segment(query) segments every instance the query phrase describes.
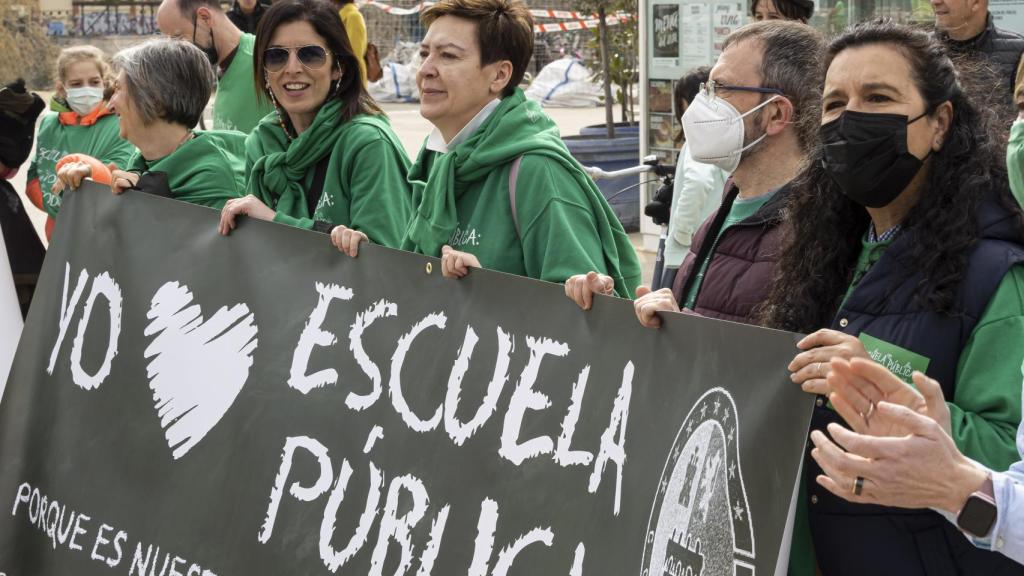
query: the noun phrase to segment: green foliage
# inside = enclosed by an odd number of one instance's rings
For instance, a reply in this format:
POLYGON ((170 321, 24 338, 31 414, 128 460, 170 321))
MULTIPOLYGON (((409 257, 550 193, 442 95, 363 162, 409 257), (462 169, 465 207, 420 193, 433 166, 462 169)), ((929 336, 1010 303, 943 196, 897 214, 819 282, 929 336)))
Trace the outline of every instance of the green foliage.
MULTIPOLYGON (((575 0, 574 9, 582 13, 597 13, 602 5, 608 15, 622 12, 631 15, 629 21, 606 27, 608 33, 609 63, 607 74, 609 80, 615 87, 615 100, 621 107, 622 121, 631 121, 633 117, 634 102, 633 85, 638 79, 639 59, 637 5, 636 0, 575 0)), ((592 37, 587 46, 594 55, 593 62, 600 62, 600 29, 594 28, 592 37)), ((603 82, 607 75, 599 64, 595 69, 594 80, 603 82)))

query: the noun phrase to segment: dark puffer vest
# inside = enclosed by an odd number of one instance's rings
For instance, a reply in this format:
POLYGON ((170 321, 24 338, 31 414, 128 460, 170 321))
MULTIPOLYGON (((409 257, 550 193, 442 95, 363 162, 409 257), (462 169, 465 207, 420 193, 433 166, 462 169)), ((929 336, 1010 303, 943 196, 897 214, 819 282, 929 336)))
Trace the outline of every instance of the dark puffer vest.
POLYGON ((752 324, 756 313, 756 307, 766 299, 781 251, 781 225, 789 193, 788 184, 777 190, 773 197, 752 216, 726 229, 715 245, 715 241, 740 190, 735 186, 730 187, 720 207, 698 230, 673 285, 673 292, 677 302, 683 305, 705 259, 711 254, 711 258, 698 292, 693 311, 706 317, 752 324))
MULTIPOLYGON (((943 34, 941 38, 954 55, 967 56, 982 56, 988 65, 994 82, 1001 87, 1005 87, 1005 91, 1001 91, 998 99, 1012 105, 1012 100, 1016 73, 1024 48, 1024 36, 998 28, 994 25, 991 13, 989 12, 985 30, 974 38, 963 41, 956 41, 943 34)), ((982 97, 980 93, 971 96, 982 97)))
MULTIPOLYGON (((912 239, 908 233, 898 237, 856 287, 834 318, 831 328, 856 336, 863 332, 930 358, 927 374, 941 383, 946 398, 952 398, 956 387, 956 371, 962 351, 1000 282, 1011 267, 1024 261, 1024 248, 1014 226, 1014 216, 991 198, 982 204, 979 215, 982 233, 969 258, 966 274, 957 292, 956 315, 941 315, 928 310, 914 298, 914 288, 922 278, 920 274, 907 275, 902 262, 907 257, 912 239)), ((984 551, 973 546, 956 528, 935 512, 853 504, 835 497, 815 482, 815 477, 822 472, 808 452, 805 462, 805 477, 812 534, 819 566, 828 576, 863 575, 935 576, 1024 574, 1024 567, 997 553, 984 551)), ((828 423, 842 421, 819 397, 810 429, 825 431, 828 423)))

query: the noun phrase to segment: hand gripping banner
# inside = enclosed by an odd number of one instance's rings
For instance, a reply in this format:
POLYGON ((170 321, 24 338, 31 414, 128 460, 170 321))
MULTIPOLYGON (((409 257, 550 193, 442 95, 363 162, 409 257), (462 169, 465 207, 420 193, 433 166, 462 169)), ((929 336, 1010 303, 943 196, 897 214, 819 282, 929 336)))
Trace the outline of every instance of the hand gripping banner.
POLYGON ((0 572, 8 576, 468 575, 769 576, 776 568, 814 399, 790 382, 785 368, 795 351, 796 335, 675 314, 658 331, 641 328, 628 301, 602 297, 586 313, 564 297, 563 287, 479 269, 460 281, 442 278, 437 259, 367 245, 356 260, 337 252, 324 235, 247 219, 228 238, 217 235, 217 211, 133 192, 118 197, 89 182, 66 200, 0 408, 0 572))

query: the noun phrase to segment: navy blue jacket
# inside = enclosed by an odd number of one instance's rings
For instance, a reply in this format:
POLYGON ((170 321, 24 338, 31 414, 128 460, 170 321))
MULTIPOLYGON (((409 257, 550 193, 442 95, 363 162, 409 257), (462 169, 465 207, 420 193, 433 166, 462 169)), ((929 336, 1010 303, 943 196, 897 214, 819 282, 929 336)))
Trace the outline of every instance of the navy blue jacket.
MULTIPOLYGON (((909 272, 902 262, 907 259, 913 240, 912 228, 902 232, 861 280, 833 319, 832 328, 855 336, 865 331, 873 336, 929 358, 928 375, 941 383, 946 397, 952 399, 956 385, 956 372, 960 355, 1000 282, 1013 265, 1024 262, 1024 247, 1015 225, 1015 216, 990 197, 978 209, 982 235, 970 255, 967 272, 957 292, 955 314, 937 314, 915 297, 915 288, 923 275, 909 272)), ((1024 574, 1024 567, 1002 555, 977 549, 952 525, 933 511, 900 509, 849 503, 836 497, 814 482, 821 470, 808 454, 804 466, 811 528, 818 564, 827 576, 864 575, 935 576, 1024 574)), ((828 423, 842 420, 820 397, 812 419, 812 429, 825 431, 828 423)))

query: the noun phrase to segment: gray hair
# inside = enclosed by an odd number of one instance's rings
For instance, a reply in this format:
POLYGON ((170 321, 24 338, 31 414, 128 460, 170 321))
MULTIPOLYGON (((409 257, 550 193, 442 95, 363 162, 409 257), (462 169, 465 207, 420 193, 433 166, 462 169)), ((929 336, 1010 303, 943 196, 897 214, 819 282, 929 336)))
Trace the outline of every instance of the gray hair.
POLYGON ((191 128, 197 124, 210 98, 216 80, 214 72, 208 58, 199 48, 183 40, 160 38, 121 51, 114 56, 113 63, 116 69, 124 73, 125 89, 145 126, 159 119, 191 128))
POLYGON ((794 109, 793 125, 802 151, 807 152, 814 148, 817 141, 821 115, 821 102, 824 74, 823 62, 825 53, 825 42, 823 36, 811 26, 795 21, 771 20, 747 24, 726 38, 724 48, 748 40, 759 42, 762 50, 761 79, 763 87, 779 89, 791 101, 794 109))

